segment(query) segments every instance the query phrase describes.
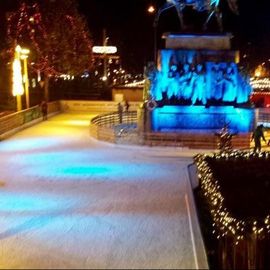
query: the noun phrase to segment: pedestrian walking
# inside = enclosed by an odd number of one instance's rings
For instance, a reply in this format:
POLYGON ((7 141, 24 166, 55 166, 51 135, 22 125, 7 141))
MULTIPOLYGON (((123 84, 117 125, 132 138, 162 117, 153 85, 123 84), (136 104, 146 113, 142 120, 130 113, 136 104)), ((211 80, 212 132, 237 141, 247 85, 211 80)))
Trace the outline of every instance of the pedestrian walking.
POLYGON ((125 102, 125 112, 128 112, 129 110, 130 105, 128 101, 126 99, 125 102))
POLYGON ((47 102, 46 101, 42 101, 40 105, 43 118, 43 120, 47 120, 48 106, 47 102))
POLYGON ((266 140, 264 136, 263 130, 264 126, 262 124, 258 126, 257 127, 254 131, 252 135, 252 137, 251 142, 253 139, 255 144, 254 148, 254 152, 256 152, 258 150, 260 153, 261 149, 261 139, 263 139, 265 143, 266 141, 266 140))
POLYGON ((123 107, 121 103, 119 101, 118 105, 118 109, 119 123, 122 124, 123 111, 123 107))

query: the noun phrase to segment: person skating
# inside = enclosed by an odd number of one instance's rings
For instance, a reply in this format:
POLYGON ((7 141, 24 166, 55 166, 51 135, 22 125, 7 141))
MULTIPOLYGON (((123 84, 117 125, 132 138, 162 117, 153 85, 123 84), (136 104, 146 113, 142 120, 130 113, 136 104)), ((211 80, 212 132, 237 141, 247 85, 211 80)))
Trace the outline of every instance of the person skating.
POLYGON ((253 139, 255 144, 254 148, 254 152, 256 152, 258 150, 260 153, 261 149, 261 139, 263 139, 265 143, 266 141, 266 140, 264 136, 263 130, 264 126, 262 124, 258 126, 257 127, 254 131, 252 135, 252 137, 251 142, 253 139))

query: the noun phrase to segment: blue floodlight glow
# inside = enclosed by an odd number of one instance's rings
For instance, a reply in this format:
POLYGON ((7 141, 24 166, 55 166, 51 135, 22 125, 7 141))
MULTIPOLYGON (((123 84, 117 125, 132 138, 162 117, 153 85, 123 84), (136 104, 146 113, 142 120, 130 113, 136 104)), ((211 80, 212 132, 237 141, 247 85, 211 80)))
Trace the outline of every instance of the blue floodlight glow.
POLYGON ((237 65, 232 61, 226 62, 226 56, 221 56, 215 52, 211 51, 181 50, 162 50, 160 53, 160 68, 156 75, 155 79, 152 83, 151 91, 151 95, 158 101, 169 99, 178 100, 182 99, 186 100, 190 100, 193 105, 198 101, 205 105, 208 100, 215 100, 221 102, 233 102, 236 104, 246 103, 249 99, 250 94, 252 89, 249 83, 249 79, 239 72, 237 65))
POLYGON ((254 113, 252 109, 245 109, 239 107, 246 107, 252 89, 251 88, 248 77, 239 72, 237 64, 234 62, 236 56, 233 51, 190 50, 178 50, 169 49, 160 51, 160 64, 158 69, 151 78, 151 96, 157 101, 158 106, 152 113, 152 131, 170 132, 181 130, 220 130, 225 124, 229 124, 229 129, 234 132, 249 132, 253 129, 254 121, 254 113))
MULTIPOLYGON (((12 163, 16 162, 19 167, 23 166, 24 170, 20 173, 26 177, 34 177, 40 180, 44 179, 46 182, 49 178, 55 181, 71 181, 75 179, 80 179, 80 181, 85 181, 89 182, 94 181, 101 181, 103 182, 107 180, 112 181, 113 178, 116 181, 127 181, 127 179, 144 179, 143 176, 145 176, 152 171, 154 171, 158 168, 153 164, 146 162, 143 167, 138 170, 138 164, 135 162, 131 163, 128 161, 104 161, 108 154, 106 151, 74 151, 76 150, 68 151, 62 151, 53 150, 43 153, 25 153, 23 159, 19 156, 10 158, 9 162, 12 163)), ((166 177, 166 171, 163 176, 166 177)))
POLYGON ((63 144, 63 140, 54 138, 42 137, 38 138, 33 137, 23 138, 13 138, 9 140, 5 141, 4 140, 1 144, 0 150, 5 152, 24 151, 34 150, 32 151, 45 149, 49 147, 54 148, 62 144, 63 144))
POLYGON ((55 208, 59 209, 59 205, 67 205, 67 201, 65 201, 62 197, 61 199, 56 197, 54 199, 53 195, 49 194, 30 194, 21 192, 19 193, 9 193, 1 191, 1 197, 2 199, 0 203, 0 211, 16 212, 19 211, 33 211, 54 210, 55 208))
POLYGON ((183 129, 206 130, 218 130, 228 123, 230 131, 239 133, 252 131, 253 127, 254 112, 252 109, 236 108, 229 106, 222 106, 206 108, 203 106, 165 106, 161 108, 156 108, 152 113, 152 131, 177 131, 183 129))

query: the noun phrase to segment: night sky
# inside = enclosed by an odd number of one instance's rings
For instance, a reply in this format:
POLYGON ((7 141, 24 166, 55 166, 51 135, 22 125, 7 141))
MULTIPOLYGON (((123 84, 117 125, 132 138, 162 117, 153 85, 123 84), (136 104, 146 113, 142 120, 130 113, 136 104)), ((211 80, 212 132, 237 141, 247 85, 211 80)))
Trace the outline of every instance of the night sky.
MULTIPOLYGON (((142 72, 144 64, 153 58, 153 45, 154 41, 153 24, 154 16, 147 13, 147 7, 152 3, 160 6, 165 0, 158 0, 154 1, 148 0, 78 0, 80 12, 84 14, 88 21, 91 34, 95 45, 102 45, 102 29, 106 28, 109 38, 109 45, 113 45, 117 46, 122 60, 123 67, 132 72, 142 72)), ((221 1, 221 6, 223 13, 225 31, 234 33, 234 47, 244 52, 248 51, 250 55, 250 63, 255 64, 270 58, 270 0, 239 0, 240 16, 235 16, 229 11, 225 0, 221 1)), ((160 36, 162 32, 167 31, 175 32, 181 30, 176 15, 174 11, 163 12, 160 18, 158 28, 158 33, 160 36)), ((0 37, 2 48, 5 31, 4 18, 5 20, 5 12, 13 9, 16 4, 17 0, 0 0, 0 37)), ((194 22, 195 26, 198 21, 198 15, 188 11, 186 15, 187 22, 194 22)), ((214 22, 209 27, 212 32, 215 27, 214 22)))

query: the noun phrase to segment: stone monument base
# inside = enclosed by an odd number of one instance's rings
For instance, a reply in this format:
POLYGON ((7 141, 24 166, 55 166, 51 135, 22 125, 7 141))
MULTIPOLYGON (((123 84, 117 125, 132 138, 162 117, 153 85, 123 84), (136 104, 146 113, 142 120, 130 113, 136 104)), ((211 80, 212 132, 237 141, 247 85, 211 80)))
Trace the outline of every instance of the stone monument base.
POLYGON ((231 106, 220 106, 207 108, 203 106, 162 106, 164 107, 156 108, 152 113, 152 131, 157 132, 179 132, 184 130, 198 131, 212 132, 213 133, 218 131, 227 124, 230 131, 234 133, 244 133, 252 131, 254 127, 254 109, 235 108, 231 106))

